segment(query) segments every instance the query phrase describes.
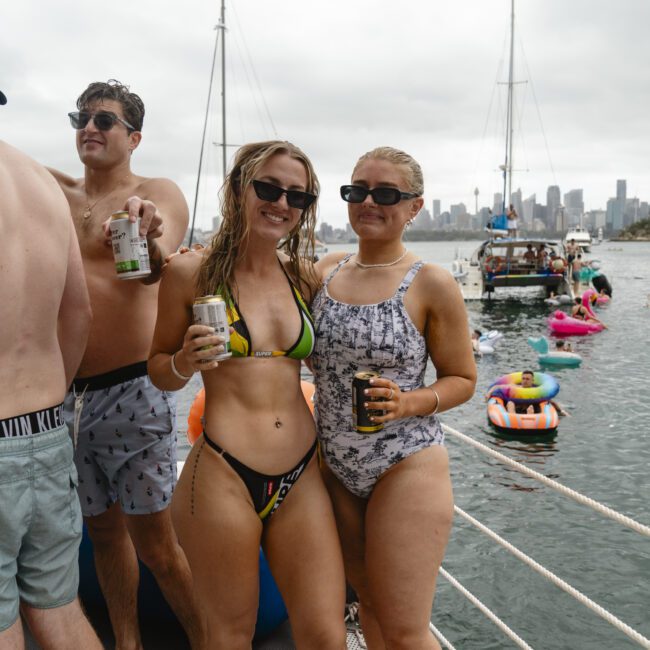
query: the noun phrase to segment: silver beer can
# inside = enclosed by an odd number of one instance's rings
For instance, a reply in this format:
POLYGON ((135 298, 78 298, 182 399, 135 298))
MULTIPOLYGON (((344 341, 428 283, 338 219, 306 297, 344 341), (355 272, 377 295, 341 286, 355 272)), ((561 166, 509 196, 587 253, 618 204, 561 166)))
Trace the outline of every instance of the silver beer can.
MULTIPOLYGON (((226 359, 232 356, 229 331, 229 326, 225 301, 220 295, 198 297, 193 303, 193 313, 194 323, 209 326, 215 329, 215 334, 223 336, 225 340, 224 344, 224 352, 223 352, 205 361, 220 360, 226 359)), ((210 349, 213 345, 208 345, 201 349, 210 349)))
POLYGON ((146 237, 140 236, 139 229, 141 220, 139 216, 134 223, 128 219, 128 211, 119 211, 111 214, 110 232, 116 271, 120 279, 130 279, 148 276, 151 272, 148 248, 146 237))

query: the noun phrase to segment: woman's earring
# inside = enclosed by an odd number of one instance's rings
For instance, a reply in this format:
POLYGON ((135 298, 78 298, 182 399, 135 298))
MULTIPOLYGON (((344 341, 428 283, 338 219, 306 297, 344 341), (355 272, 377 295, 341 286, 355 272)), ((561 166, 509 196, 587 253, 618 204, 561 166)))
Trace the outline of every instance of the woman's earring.
POLYGON ((414 219, 413 218, 406 220, 406 228, 410 228, 413 224, 414 223, 414 219))

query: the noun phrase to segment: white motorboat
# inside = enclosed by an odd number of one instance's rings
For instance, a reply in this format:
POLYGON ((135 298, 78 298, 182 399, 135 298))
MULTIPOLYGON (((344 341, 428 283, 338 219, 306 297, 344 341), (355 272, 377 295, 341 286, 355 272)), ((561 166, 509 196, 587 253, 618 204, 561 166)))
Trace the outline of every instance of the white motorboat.
POLYGON ((592 245, 592 239, 590 234, 587 229, 586 229, 581 226, 570 227, 564 238, 563 243, 565 246, 573 240, 577 246, 579 246, 582 252, 589 253, 592 245))

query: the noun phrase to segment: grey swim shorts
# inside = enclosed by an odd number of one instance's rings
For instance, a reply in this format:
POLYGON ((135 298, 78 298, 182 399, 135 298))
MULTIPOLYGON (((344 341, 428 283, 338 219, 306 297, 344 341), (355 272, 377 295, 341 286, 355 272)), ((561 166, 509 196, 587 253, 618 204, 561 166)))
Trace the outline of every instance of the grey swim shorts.
POLYGON ((99 376, 76 379, 65 401, 65 416, 70 428, 74 428, 75 394, 79 399, 81 413, 76 441, 75 460, 79 474, 79 495, 83 516, 95 516, 103 513, 118 500, 124 513, 138 515, 158 512, 169 506, 177 477, 176 454, 176 407, 174 394, 159 390, 153 386, 146 372, 146 362, 140 362, 99 376))
POLYGON ((77 474, 73 460, 73 449, 67 427, 63 422, 62 404, 45 410, 0 420, 0 632, 8 628, 18 619, 20 599, 34 608, 47 609, 68 604, 76 598, 79 580, 78 555, 82 532, 82 519, 76 491, 77 474))

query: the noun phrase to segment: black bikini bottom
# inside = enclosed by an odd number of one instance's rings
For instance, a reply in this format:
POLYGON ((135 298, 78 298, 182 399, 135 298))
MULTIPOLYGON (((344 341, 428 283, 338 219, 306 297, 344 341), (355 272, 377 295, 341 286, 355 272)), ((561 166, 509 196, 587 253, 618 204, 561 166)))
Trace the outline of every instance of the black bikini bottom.
POLYGON ((207 444, 223 457, 225 461, 229 464, 242 480, 250 493, 255 509, 261 520, 267 520, 279 506, 305 469, 317 449, 317 441, 312 445, 306 454, 294 468, 285 473, 278 475, 270 475, 259 473, 242 463, 209 438, 204 430, 203 435, 207 444))

